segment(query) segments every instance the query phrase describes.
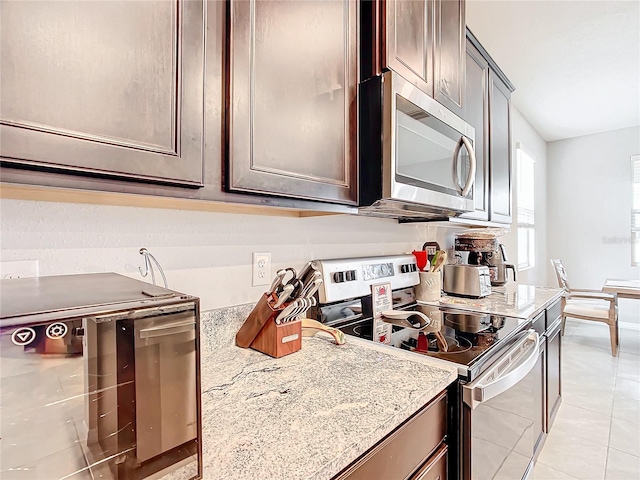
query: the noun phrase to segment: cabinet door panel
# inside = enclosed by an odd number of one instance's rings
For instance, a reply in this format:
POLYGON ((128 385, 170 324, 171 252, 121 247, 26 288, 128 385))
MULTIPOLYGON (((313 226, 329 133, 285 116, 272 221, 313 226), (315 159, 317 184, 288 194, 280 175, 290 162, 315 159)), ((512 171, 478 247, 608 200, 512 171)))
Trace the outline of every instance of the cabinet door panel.
POLYGON ((383 67, 396 71, 429 95, 433 97, 433 0, 392 0, 387 3, 386 20, 386 60, 383 67))
POLYGON ((434 98, 458 115, 462 117, 465 88, 465 47, 466 43, 465 24, 465 0, 435 0, 434 6, 435 10, 434 16, 435 20, 434 71, 435 76, 434 89, 435 87, 434 98))
POLYGON ((119 1, 63 1, 4 2, 2 9, 1 103, 0 124, 2 139, 1 155, 4 161, 50 168, 170 182, 197 186, 202 184, 203 2, 198 0, 186 2, 158 0, 141 2, 119 1))
POLYGON ((466 60, 466 80, 464 110, 464 118, 475 130, 475 151, 477 163, 474 187, 475 212, 463 215, 464 217, 482 220, 488 220, 488 184, 489 180, 488 161, 488 144, 487 140, 488 130, 488 96, 487 92, 489 69, 488 63, 476 48, 468 42, 466 60))
POLYGON ((510 91, 491 70, 489 76, 489 103, 490 107, 489 134, 490 182, 491 197, 490 202, 490 220, 498 222, 511 223, 512 211, 511 201, 512 197, 511 190, 512 181, 511 174, 510 121, 510 91))
POLYGON ((231 48, 230 91, 231 104, 228 182, 229 190, 272 194, 349 203, 356 203, 355 141, 357 72, 356 55, 356 4, 347 0, 341 2, 333 1, 294 2, 286 1, 235 1, 231 3, 231 48))
POLYGON ((556 414, 562 400, 561 379, 561 352, 562 346, 560 330, 560 326, 558 322, 553 330, 549 335, 547 339, 547 353, 548 357, 547 368, 547 415, 546 422, 547 432, 550 432, 556 414))

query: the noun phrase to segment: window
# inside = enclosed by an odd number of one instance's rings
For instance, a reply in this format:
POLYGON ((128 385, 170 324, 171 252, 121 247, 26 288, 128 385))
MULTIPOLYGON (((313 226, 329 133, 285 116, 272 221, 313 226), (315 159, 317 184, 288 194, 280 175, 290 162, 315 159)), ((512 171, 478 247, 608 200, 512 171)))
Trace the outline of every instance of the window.
POLYGON ((632 264, 634 266, 640 266, 640 155, 634 155, 631 157, 632 179, 632 200, 631 223, 631 236, 632 264))
POLYGON ((529 156, 522 148, 521 144, 517 143, 517 225, 518 247, 518 269, 521 270, 531 268, 535 266, 535 235, 534 231, 535 223, 534 201, 535 197, 534 192, 534 159, 529 156))

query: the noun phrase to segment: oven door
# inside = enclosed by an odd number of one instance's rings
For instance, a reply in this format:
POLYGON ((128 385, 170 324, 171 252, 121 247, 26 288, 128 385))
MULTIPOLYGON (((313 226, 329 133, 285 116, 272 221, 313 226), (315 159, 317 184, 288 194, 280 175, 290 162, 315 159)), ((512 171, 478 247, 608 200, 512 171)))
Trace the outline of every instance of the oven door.
POLYGON ((489 369, 473 382, 462 386, 462 424, 461 455, 463 479, 485 480, 503 478, 518 480, 527 478, 532 470, 534 447, 537 439, 536 426, 538 424, 540 403, 539 394, 540 373, 539 350, 540 343, 538 335, 533 329, 518 335, 511 345, 489 369))
POLYGON ((475 130, 471 126, 394 72, 388 72, 383 75, 384 101, 383 129, 384 133, 383 170, 387 176, 384 181, 384 197, 402 201, 406 201, 461 211, 474 211, 474 185, 476 165, 474 149, 475 130))

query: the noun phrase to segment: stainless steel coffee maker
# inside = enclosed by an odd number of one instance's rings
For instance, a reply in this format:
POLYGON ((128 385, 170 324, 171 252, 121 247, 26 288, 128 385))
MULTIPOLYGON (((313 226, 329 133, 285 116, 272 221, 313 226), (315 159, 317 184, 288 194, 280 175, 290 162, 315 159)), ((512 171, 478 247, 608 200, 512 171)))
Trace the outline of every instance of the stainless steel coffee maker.
POLYGON ((507 271, 511 269, 513 273, 513 281, 516 282, 516 270, 514 264, 508 264, 507 254, 506 256, 505 248, 503 244, 498 244, 498 248, 485 256, 486 263, 490 270, 491 286, 504 286, 508 281, 508 275, 507 271))

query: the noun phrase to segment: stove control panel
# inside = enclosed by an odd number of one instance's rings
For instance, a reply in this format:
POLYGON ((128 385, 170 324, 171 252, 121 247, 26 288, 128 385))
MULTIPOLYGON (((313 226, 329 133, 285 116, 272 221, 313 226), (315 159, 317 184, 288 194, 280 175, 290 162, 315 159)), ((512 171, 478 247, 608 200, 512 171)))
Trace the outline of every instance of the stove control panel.
POLYGON ((410 254, 405 255, 319 260, 314 260, 314 266, 323 274, 323 283, 318 292, 320 304, 331 303, 348 299, 362 297, 371 294, 371 285, 386 282, 390 282, 393 290, 414 286, 419 283, 419 276, 415 257, 410 254))

